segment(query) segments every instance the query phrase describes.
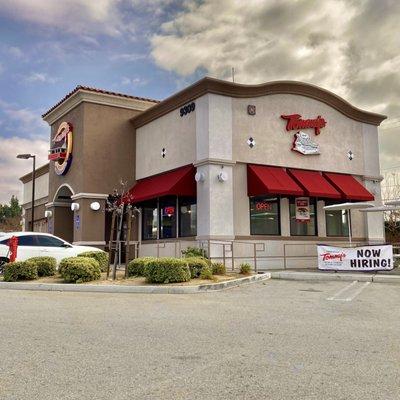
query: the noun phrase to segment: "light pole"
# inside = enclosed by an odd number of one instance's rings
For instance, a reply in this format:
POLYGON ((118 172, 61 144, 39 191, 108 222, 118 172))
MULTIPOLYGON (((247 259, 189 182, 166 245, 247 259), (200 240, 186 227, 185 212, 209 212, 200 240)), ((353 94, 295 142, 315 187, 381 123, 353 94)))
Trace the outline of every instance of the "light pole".
POLYGON ((19 154, 18 153, 17 158, 22 159, 27 159, 32 158, 33 160, 32 180, 32 192, 31 211, 31 230, 34 231, 34 210, 35 190, 35 168, 36 156, 31 154, 19 154))

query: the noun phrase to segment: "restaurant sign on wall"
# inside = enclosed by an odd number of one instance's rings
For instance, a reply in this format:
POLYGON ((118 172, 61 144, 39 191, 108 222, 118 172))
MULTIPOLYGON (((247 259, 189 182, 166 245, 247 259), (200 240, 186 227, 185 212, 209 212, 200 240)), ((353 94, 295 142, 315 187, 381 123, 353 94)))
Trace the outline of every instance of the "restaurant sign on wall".
POLYGON ((70 167, 72 160, 72 144, 73 128, 71 123, 67 122, 62 122, 59 127, 52 141, 52 146, 49 152, 48 158, 50 161, 54 161, 54 167, 56 175, 65 175, 68 171, 70 167))
POLYGON ((286 127, 286 131, 297 131, 294 135, 292 150, 300 153, 304 155, 313 155, 320 154, 319 144, 313 140, 308 132, 304 132, 304 130, 313 129, 315 135, 319 135, 321 133, 321 129, 326 126, 326 120, 320 116, 313 119, 303 119, 300 114, 291 114, 289 115, 281 115, 281 118, 287 120, 286 127))

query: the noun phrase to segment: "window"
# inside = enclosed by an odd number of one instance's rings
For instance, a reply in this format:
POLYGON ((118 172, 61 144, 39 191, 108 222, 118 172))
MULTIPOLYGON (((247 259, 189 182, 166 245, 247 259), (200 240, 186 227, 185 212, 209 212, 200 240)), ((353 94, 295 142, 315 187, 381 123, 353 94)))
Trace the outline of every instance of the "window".
POLYGON ((166 197, 159 200, 160 225, 160 238, 164 239, 167 238, 176 238, 176 216, 177 212, 176 207, 176 197, 166 197))
MULTIPOLYGON (((344 237, 349 235, 349 224, 348 215, 346 210, 326 210, 325 214, 326 224, 326 232, 327 236, 335 236, 344 237)), ((329 202, 331 203, 326 203, 326 205, 337 204, 333 202, 329 202)))
POLYGON ((157 239, 158 235, 158 214, 157 201, 147 203, 142 206, 142 238, 145 240, 153 239, 157 239))
POLYGON ((290 198, 290 234, 293 236, 317 236, 316 220, 316 216, 315 212, 316 208, 315 203, 315 199, 310 199, 309 205, 310 209, 310 220, 307 222, 301 222, 296 220, 296 213, 295 198, 290 198))
POLYGON ((197 207, 195 198, 191 198, 187 199, 179 199, 179 236, 181 237, 196 236, 197 232, 197 207))
POLYGON ((259 197, 250 198, 250 229, 251 235, 280 235, 280 217, 279 198, 259 197))
POLYGON ((49 247, 62 247, 64 244, 65 243, 61 240, 57 238, 51 236, 41 235, 37 235, 36 237, 40 246, 49 247))
POLYGON ((18 236, 18 246, 38 246, 37 240, 36 239, 36 235, 24 235, 22 236, 18 236))

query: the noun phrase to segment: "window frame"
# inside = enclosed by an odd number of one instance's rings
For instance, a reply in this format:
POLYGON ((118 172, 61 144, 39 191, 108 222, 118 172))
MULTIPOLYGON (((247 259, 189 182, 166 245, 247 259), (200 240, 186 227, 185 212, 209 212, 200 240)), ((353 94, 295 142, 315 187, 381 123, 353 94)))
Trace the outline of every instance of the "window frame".
POLYGON ((262 195, 258 196, 249 196, 249 218, 250 232, 250 236, 281 236, 282 227, 281 226, 281 196, 277 195, 262 195), (278 219, 278 233, 253 233, 252 227, 251 208, 251 204, 252 200, 263 199, 270 199, 272 198, 276 198, 277 207, 278 219))
MULTIPOLYGON (((324 210, 325 222, 325 227, 326 237, 339 238, 348 238, 350 233, 351 236, 352 234, 352 229, 351 212, 347 212, 347 210, 344 210, 346 214, 348 230, 348 234, 346 235, 328 235, 327 213, 330 210, 324 210)), ((338 204, 341 202, 337 201, 328 201, 326 200, 324 205, 331 205, 338 204)), ((340 210, 334 210, 337 211, 342 211, 340 210)))
POLYGON ((178 210, 177 218, 178 234, 178 238, 185 238, 196 237, 197 235, 197 220, 198 222, 197 216, 198 218, 197 209, 197 197, 188 197, 180 196, 182 197, 177 196, 178 210), (191 203, 188 204, 192 205, 196 205, 196 233, 193 235, 182 235, 181 228, 181 208, 182 200, 184 203, 185 199, 187 201, 192 200, 195 202, 191 203))

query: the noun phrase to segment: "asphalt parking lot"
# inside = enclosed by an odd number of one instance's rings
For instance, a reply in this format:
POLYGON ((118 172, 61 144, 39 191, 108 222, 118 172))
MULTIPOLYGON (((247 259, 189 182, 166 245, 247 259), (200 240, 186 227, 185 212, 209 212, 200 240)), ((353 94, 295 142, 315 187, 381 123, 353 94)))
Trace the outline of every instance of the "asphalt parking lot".
POLYGON ((400 286, 376 283, 328 282, 304 282, 271 280, 220 292, 190 295, 120 294, 40 292, 0 290, 1 317, 0 332, 0 399, 6 399, 237 399, 375 399, 400 399, 400 286))

